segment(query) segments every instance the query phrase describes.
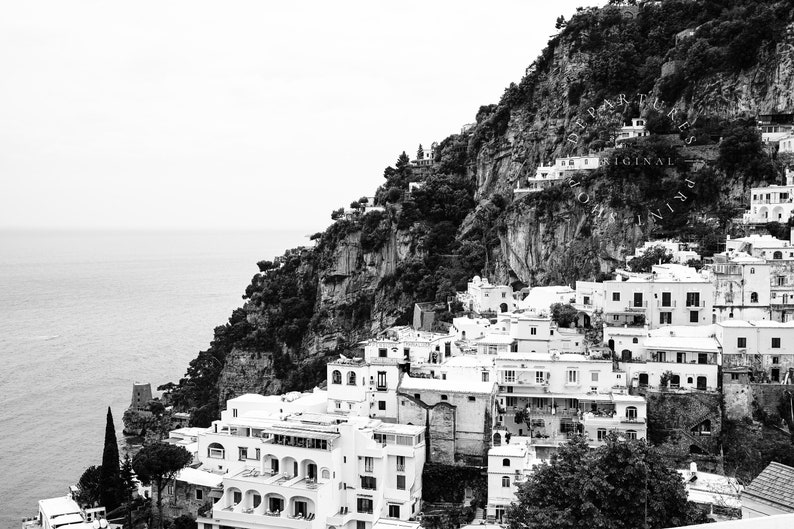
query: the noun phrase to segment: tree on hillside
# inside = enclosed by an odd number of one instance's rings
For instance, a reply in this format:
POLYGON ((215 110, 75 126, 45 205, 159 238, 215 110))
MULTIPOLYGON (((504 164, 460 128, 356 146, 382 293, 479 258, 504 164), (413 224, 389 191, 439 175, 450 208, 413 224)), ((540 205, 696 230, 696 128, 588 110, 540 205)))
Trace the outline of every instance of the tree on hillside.
POLYGON ((550 306, 551 314, 551 319, 557 323, 559 327, 569 327, 575 320, 577 313, 577 311, 571 304, 555 303, 550 306))
POLYGON ((424 152, 423 148, 421 144, 419 144, 416 157, 417 160, 423 160, 424 158, 424 152))
POLYGON ((632 272, 651 272, 653 265, 670 263, 674 257, 664 246, 655 246, 648 249, 639 257, 632 258, 627 264, 632 272))
POLYGON ((132 528, 132 508, 133 494, 137 487, 135 480, 135 474, 132 465, 132 461, 127 453, 122 463, 120 469, 119 491, 120 490, 119 498, 125 506, 126 526, 132 528))
POLYGON ((100 486, 100 502, 106 509, 109 512, 115 509, 119 504, 120 461, 117 441, 111 408, 108 406, 106 421, 105 437, 101 469, 99 484, 100 486))
POLYGON ((91 506, 99 505, 100 501, 100 482, 101 466, 92 465, 86 469, 81 476, 77 484, 78 491, 75 500, 82 506, 86 505, 91 506))
POLYGON ((519 489, 516 502, 508 511, 510 529, 563 529, 581 527, 596 527, 613 529, 664 528, 708 521, 704 514, 688 501, 683 481, 677 471, 666 466, 659 452, 644 441, 627 441, 613 433, 608 436, 603 446, 591 451, 586 440, 580 436, 561 446, 550 462, 539 467, 519 489))
POLYGON ((555 28, 556 29, 562 29, 567 24, 563 15, 561 15, 556 19, 555 28))
POLYGON ((157 504, 158 518, 157 527, 163 529, 163 518, 162 491, 178 472, 190 464, 192 457, 190 453, 182 447, 159 442, 144 446, 133 458, 132 465, 135 472, 143 484, 151 484, 157 493, 156 506, 157 504))

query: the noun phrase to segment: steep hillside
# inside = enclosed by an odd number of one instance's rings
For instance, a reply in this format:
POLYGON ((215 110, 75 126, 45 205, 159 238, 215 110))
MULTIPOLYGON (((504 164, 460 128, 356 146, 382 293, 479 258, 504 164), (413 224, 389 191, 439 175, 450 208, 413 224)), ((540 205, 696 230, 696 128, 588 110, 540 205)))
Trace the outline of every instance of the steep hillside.
POLYGON ((787 2, 736 0, 727 2, 673 0, 582 10, 565 23, 521 81, 507 88, 499 103, 480 107, 473 129, 440 141, 430 170, 415 170, 403 152, 394 167, 387 167, 375 200, 384 210, 344 215, 324 232, 314 235, 315 247, 289 251, 276 263, 264 262, 246 290, 244 306, 234 312, 226 325, 216 328, 213 343, 195 359, 171 396, 178 408, 193 410, 194 423, 204 424, 217 415, 219 402, 246 391, 269 393, 310 387, 324 380, 324 361, 390 324, 407 323, 414 301, 436 301, 439 321, 449 321, 455 308, 447 299, 475 273, 515 285, 561 283, 602 277, 647 237, 669 234, 699 242, 707 254, 732 227, 731 220, 743 209, 750 185, 781 178, 781 164, 762 145, 755 130, 755 114, 794 112, 792 11, 787 2), (555 157, 592 152, 615 161, 594 171, 576 174, 562 184, 519 198, 513 192, 543 163, 553 163, 555 157), (651 135, 615 149, 615 131, 632 117, 645 117, 651 135), (409 191, 410 182, 419 182, 423 187, 409 191))

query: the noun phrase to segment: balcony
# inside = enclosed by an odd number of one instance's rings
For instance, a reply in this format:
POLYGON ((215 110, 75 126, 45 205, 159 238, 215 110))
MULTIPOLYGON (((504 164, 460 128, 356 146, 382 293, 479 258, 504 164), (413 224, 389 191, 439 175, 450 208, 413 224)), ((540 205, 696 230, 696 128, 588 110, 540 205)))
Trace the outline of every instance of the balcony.
POLYGON ((624 311, 628 313, 634 313, 632 312, 643 313, 648 305, 647 301, 639 303, 634 303, 631 305, 624 307, 624 311))
POLYGON ((226 522, 238 522, 242 524, 255 524, 263 526, 268 526, 276 528, 295 529, 307 529, 311 527, 315 518, 315 514, 311 513, 304 517, 295 517, 284 512, 267 514, 266 512, 237 512, 230 510, 222 509, 215 509, 212 514, 212 518, 202 518, 200 517, 196 520, 209 526, 220 521, 222 525, 235 525, 226 522))
POLYGON ((656 306, 660 308, 675 308, 677 305, 677 301, 674 300, 665 302, 662 300, 656 300, 656 306))
POLYGON ((685 305, 686 308, 690 310, 699 310, 705 308, 705 301, 700 301, 696 302, 687 302, 685 305))

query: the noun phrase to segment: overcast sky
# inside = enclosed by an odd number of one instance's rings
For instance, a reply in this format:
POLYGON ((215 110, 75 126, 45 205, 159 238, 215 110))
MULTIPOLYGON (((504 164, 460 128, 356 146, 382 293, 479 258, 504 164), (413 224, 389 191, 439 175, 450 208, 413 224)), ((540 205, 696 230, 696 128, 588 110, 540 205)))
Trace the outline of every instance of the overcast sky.
POLYGON ((439 141, 473 120, 479 105, 497 102, 507 84, 518 81, 554 31, 555 17, 593 3, 586 0, 528 1, 406 1, 392 2, 329 0, 306 2, 238 1, 227 2, 173 1, 0 0, 0 227, 30 228, 259 229, 296 228, 317 231, 330 224, 330 211, 373 191, 383 182, 382 172, 403 149, 413 155, 418 144, 439 141))

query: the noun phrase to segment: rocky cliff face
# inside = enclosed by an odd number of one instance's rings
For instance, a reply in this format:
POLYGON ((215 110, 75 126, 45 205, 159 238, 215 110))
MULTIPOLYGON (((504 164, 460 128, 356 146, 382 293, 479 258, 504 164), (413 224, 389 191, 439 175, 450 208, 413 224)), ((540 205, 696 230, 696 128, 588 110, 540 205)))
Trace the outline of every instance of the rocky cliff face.
MULTIPOLYGON (((174 395, 181 408, 206 407, 209 393, 196 388, 212 385, 210 400, 221 401, 248 391, 270 393, 307 388, 324 380, 326 358, 353 349, 357 342, 395 323, 405 323, 415 301, 443 301, 473 273, 490 276, 493 281, 530 284, 572 283, 577 279, 592 280, 620 265, 639 243, 652 236, 687 237, 708 246, 731 229, 730 220, 745 203, 749 185, 778 178, 781 169, 763 152, 756 138, 733 122, 762 113, 794 112, 794 43, 790 40, 792 13, 784 2, 742 2, 734 13, 711 2, 671 0, 641 7, 581 10, 551 41, 520 83, 509 86, 498 104, 480 107, 474 129, 441 142, 431 174, 412 174, 405 158, 386 170, 386 183, 377 193, 384 211, 338 221, 317 237, 315 248, 287 252, 276 269, 265 266, 246 291, 246 303, 217 334, 212 346, 195 360, 174 395), (556 157, 597 152, 602 156, 669 157, 675 161, 664 167, 606 167, 592 173, 575 175, 561 185, 518 199, 513 193, 540 164, 553 164, 556 157), (631 118, 645 116, 652 138, 615 150, 615 131, 631 118), (682 29, 699 26, 690 40, 675 37, 682 29), (425 181, 424 191, 408 193, 409 181, 425 181), (684 201, 674 199, 679 190, 688 196, 684 201), (753 24, 768 28, 762 36, 753 24), (664 220, 651 214, 664 211, 664 220)), ((217 410, 206 409, 200 423, 217 410)))

